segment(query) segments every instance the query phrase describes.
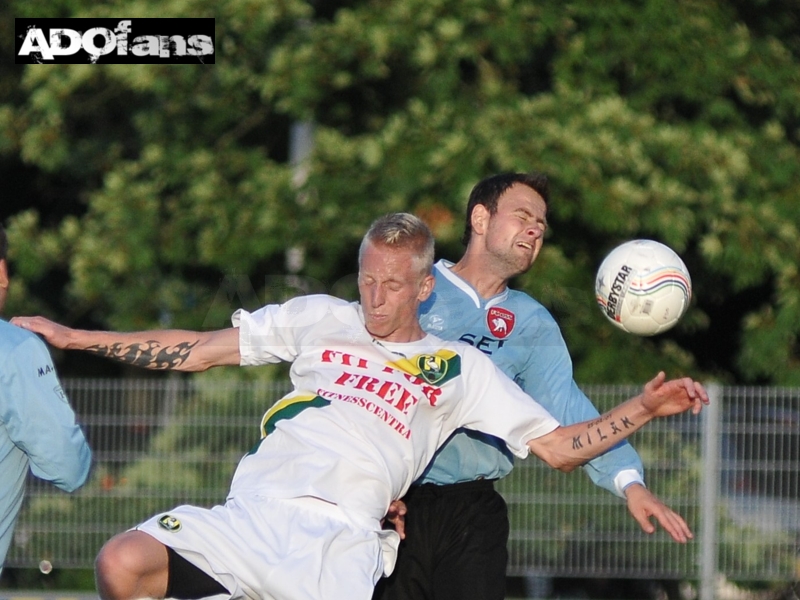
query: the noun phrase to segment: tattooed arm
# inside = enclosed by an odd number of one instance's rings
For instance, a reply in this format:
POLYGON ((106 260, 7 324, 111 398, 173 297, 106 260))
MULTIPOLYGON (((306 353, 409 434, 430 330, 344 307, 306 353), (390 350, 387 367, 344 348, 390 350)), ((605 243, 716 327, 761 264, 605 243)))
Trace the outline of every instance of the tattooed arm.
POLYGON ((612 448, 621 441, 655 418, 678 414, 691 409, 695 415, 699 413, 703 404, 708 404, 708 397, 702 385, 688 378, 666 381, 663 371, 645 385, 643 393, 630 399, 596 419, 558 428, 544 436, 528 441, 529 449, 551 466, 563 471, 570 471, 612 448))
POLYGON ((78 330, 62 326, 42 317, 15 317, 10 323, 42 335, 49 344, 61 349, 82 350, 138 367, 160 370, 203 371, 214 366, 239 365, 240 359, 238 329, 233 328, 210 332, 196 332, 180 330, 162 330, 127 333, 98 331, 78 330))

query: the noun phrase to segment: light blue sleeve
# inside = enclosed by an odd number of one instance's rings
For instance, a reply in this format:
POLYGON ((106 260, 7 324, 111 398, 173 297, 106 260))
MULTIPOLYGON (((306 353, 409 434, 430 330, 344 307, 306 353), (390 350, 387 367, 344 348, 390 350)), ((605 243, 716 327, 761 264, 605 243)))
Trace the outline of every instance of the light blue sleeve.
MULTIPOLYGON (((527 358, 523 372, 518 375, 517 382, 524 390, 565 426, 598 417, 599 413, 592 403, 578 387, 573 378, 572 362, 558 325, 548 312, 538 316, 540 322, 535 329, 536 341, 526 348, 527 358)), ((643 483, 643 467, 640 457, 627 441, 623 441, 613 449, 585 464, 584 469, 594 483, 618 496, 622 495, 615 484, 615 477, 623 471, 636 471, 639 480, 643 483)))
POLYGON ((65 491, 74 491, 86 481, 91 463, 91 451, 64 393, 46 348, 39 339, 32 335, 17 346, 7 357, 8 362, 0 372, 0 386, 5 397, 3 413, 0 417, 5 424, 10 438, 29 457, 31 471, 38 477, 51 482, 65 491))

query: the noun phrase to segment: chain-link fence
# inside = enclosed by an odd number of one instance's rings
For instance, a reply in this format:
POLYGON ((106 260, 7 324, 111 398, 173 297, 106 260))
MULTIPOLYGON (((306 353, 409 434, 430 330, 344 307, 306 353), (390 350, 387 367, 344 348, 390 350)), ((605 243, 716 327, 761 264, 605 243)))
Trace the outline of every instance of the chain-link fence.
MULTIPOLYGON (((687 545, 674 543, 665 532, 645 535, 618 498, 593 486, 586 475, 555 472, 534 458, 519 462, 513 473, 497 485, 511 506, 510 575, 692 579, 719 573, 738 580, 791 581, 800 575, 800 389, 716 387, 717 409, 700 418, 684 415, 650 424, 631 439, 645 463, 647 483, 661 499, 686 518, 697 537, 687 545)), ((226 381, 204 377, 189 379, 172 377, 135 380, 68 380, 63 382, 93 447, 95 463, 89 483, 72 496, 30 477, 26 500, 6 564, 19 567, 36 566, 44 559, 59 567, 90 567, 103 541, 151 515, 183 502, 209 506, 224 501, 237 460, 258 440, 260 419, 266 408, 288 390, 289 383, 226 381)), ((586 386, 586 391, 601 411, 639 392, 639 387, 586 386)))
MULTIPOLYGON (((791 581, 800 577, 800 389, 752 388, 717 388, 716 411, 706 411, 701 419, 687 414, 653 422, 630 439, 645 463, 647 484, 665 503, 684 516, 696 535, 695 541, 685 545, 674 543, 662 530, 652 536, 644 533, 628 513, 622 500, 595 488, 587 478, 553 471, 537 460, 520 461, 500 488, 512 507, 511 574, 539 574, 550 576, 621 577, 673 579, 701 579, 704 564, 733 580, 791 581)), ((585 391, 602 410, 610 407, 639 392, 636 387, 586 386, 585 391)))

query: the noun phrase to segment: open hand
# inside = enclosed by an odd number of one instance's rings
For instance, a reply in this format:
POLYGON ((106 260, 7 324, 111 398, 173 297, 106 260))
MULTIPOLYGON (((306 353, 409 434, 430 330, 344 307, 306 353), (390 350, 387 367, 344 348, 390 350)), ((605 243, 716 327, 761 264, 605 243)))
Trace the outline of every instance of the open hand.
POLYGON ((656 529, 650 519, 654 516, 659 523, 676 542, 684 543, 693 538, 693 534, 686 522, 681 516, 663 503, 643 485, 636 483, 625 488, 628 510, 644 531, 649 534, 654 533, 656 529))
POLYGON ((47 342, 53 346, 60 349, 66 349, 68 345, 72 329, 58 324, 46 318, 38 316, 32 317, 15 317, 11 319, 10 323, 16 326, 33 332, 42 335, 47 342))
POLYGON ((701 384, 687 377, 666 381, 666 374, 662 370, 650 381, 645 385, 643 393, 640 397, 643 405, 654 417, 663 417, 681 413, 691 409, 694 415, 698 415, 704 405, 709 403, 707 392, 701 384))

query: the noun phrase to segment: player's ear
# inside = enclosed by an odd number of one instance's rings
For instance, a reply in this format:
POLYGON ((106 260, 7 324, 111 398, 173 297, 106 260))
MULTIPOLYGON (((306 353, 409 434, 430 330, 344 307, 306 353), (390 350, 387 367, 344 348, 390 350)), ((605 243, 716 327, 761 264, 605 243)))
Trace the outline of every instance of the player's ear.
POLYGON ((7 263, 5 259, 0 259, 0 288, 5 290, 8 288, 9 284, 8 268, 7 263))
POLYGON ((483 204, 478 204, 474 206, 470 217, 471 219, 472 232, 481 235, 486 231, 490 214, 487 208, 483 204))
POLYGON ((418 297, 418 302, 423 302, 429 298, 433 290, 435 282, 435 277, 432 275, 428 275, 423 278, 421 283, 420 290, 418 297))
POLYGON ((7 263, 5 259, 0 259, 0 312, 1 314, 5 304, 9 285, 8 268, 7 263))

